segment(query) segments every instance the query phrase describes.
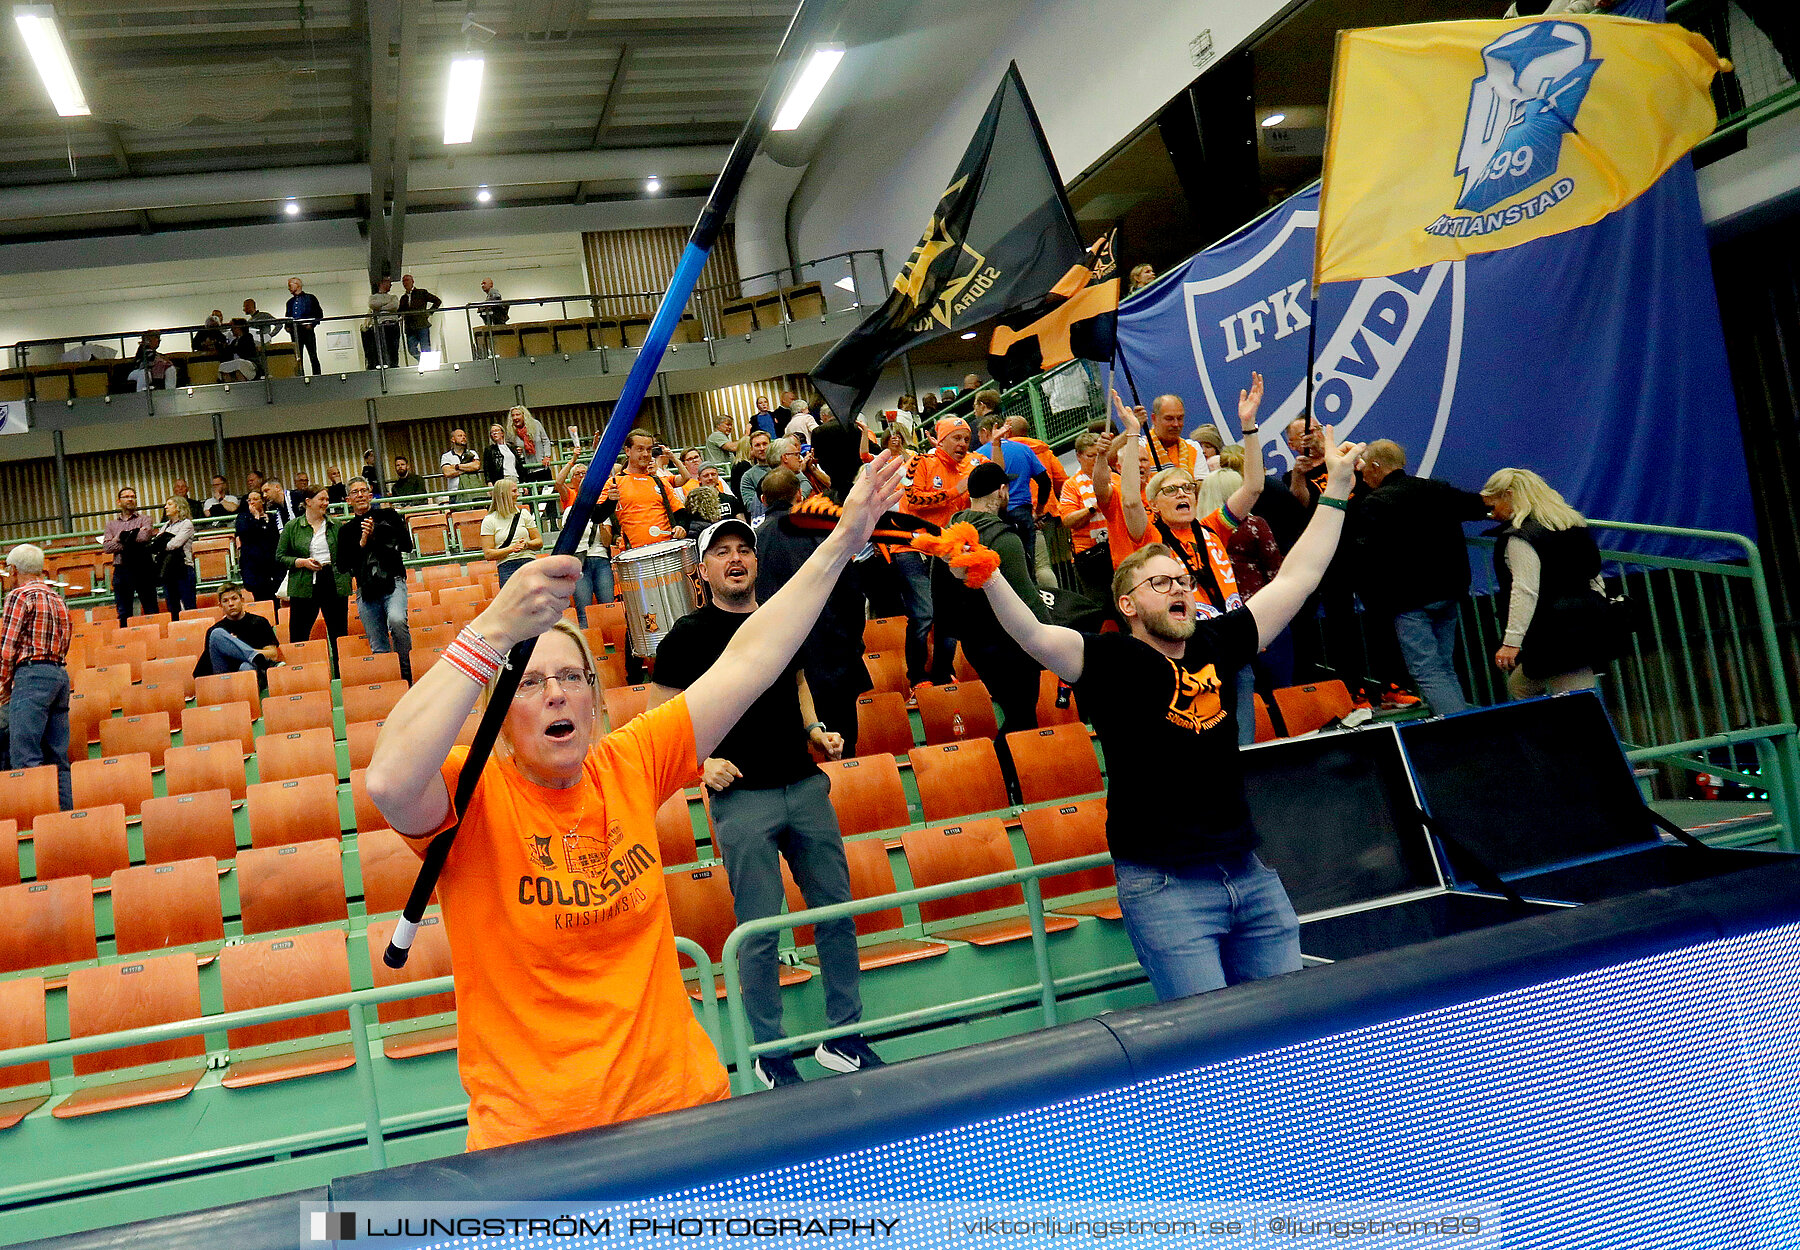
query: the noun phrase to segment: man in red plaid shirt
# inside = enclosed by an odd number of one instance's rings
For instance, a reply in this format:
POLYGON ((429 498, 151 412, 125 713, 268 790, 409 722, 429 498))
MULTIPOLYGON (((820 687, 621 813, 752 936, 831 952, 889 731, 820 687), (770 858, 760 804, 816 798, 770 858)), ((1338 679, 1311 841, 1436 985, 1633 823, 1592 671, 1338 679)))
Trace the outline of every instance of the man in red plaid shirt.
POLYGON ((44 577, 45 557, 42 548, 23 543, 10 551, 5 560, 18 581, 0 609, 0 704, 6 705, 10 740, 10 766, 15 769, 54 763, 57 769, 60 809, 71 810, 72 802, 68 749, 70 684, 65 662, 72 635, 70 616, 63 598, 44 577))

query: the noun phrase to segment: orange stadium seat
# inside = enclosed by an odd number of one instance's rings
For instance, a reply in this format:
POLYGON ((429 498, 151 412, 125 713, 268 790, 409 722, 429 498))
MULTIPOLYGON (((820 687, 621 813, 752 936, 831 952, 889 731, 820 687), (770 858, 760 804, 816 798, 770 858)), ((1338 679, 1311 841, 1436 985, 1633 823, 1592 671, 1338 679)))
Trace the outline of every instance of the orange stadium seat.
POLYGON ((1039 696, 1036 709, 1038 727, 1047 727, 1059 724, 1080 722, 1079 710, 1071 687, 1068 693, 1068 707, 1057 707, 1057 700, 1063 684, 1055 673, 1045 670, 1040 675, 1039 696))
POLYGON ((295 694, 318 692, 330 693, 332 676, 328 658, 323 660, 301 663, 286 663, 267 672, 268 699, 295 694))
POLYGON ((244 753, 235 739, 215 742, 202 742, 187 746, 168 748, 164 758, 164 790, 171 797, 224 788, 232 800, 240 801, 245 798, 247 782, 244 753))
MULTIPOLYGON (((1106 807, 1103 797, 1064 805, 1030 808, 1021 815, 1021 823, 1033 863, 1043 864, 1107 851, 1105 831, 1106 807)), ((1039 879, 1046 907, 1052 900, 1079 893, 1115 888, 1115 876, 1111 867, 1098 867, 1039 879)), ((1121 919, 1117 897, 1054 907, 1059 913, 1092 915, 1111 920, 1121 919)))
POLYGON ((902 616, 874 618, 865 621, 863 635, 864 652, 904 651, 908 620, 902 616))
MULTIPOLYGON (((1010 870, 1018 866, 1003 821, 990 817, 961 823, 908 831, 901 839, 915 887, 926 887, 1010 870)), ((920 903, 921 918, 929 925, 1001 908, 1023 907, 1023 887, 1014 884, 920 903)), ((1022 915, 934 930, 934 935, 986 946, 1030 938, 1030 920, 1022 915)), ((1057 932, 1076 927, 1076 919, 1047 913, 1044 918, 1047 932, 1057 932)))
POLYGON ((1346 715, 1354 709, 1354 703, 1344 683, 1336 679, 1313 684, 1293 686, 1275 690, 1273 695, 1289 737, 1310 732, 1346 715))
POLYGON ((201 616, 197 610, 172 623, 167 628, 164 641, 189 647, 190 649, 178 653, 196 657, 204 652, 206 638, 214 622, 212 618, 201 616))
MULTIPOLYGON (((452 609, 459 607, 473 608, 478 612, 487 603, 487 597, 481 587, 470 585, 447 586, 436 594, 436 603, 442 607, 452 609)), ((456 628, 453 626, 440 626, 439 628, 456 628)))
POLYGON ((91 878, 77 877, 0 887, 0 916, 6 916, 6 923, 0 925, 0 974, 90 961, 98 957, 91 878))
POLYGON ((606 642, 612 646, 623 649, 627 641, 627 627, 624 603, 615 602, 591 605, 586 609, 590 628, 598 628, 606 642))
POLYGON ((44 814, 33 822, 33 836, 36 876, 39 881, 79 877, 106 879, 130 864, 124 807, 117 803, 85 809, 44 814))
POLYGON ((190 656, 177 655, 169 658, 157 658, 149 660, 144 667, 143 680, 145 685, 157 684, 170 685, 180 689, 185 699, 192 696, 196 679, 193 674, 195 660, 190 656))
POLYGON ((260 698, 258 675, 251 671, 237 671, 196 678, 194 684, 194 698, 196 706, 219 706, 244 702, 250 707, 253 720, 260 716, 260 698))
POLYGON ((959 643, 955 650, 953 660, 953 675, 955 680, 959 682, 966 682, 979 680, 978 676, 959 643))
POLYGON ((411 649, 409 660, 411 670, 415 683, 441 659, 446 644, 427 647, 417 646, 411 649))
POLYGON ((268 735, 317 728, 332 729, 334 725, 332 699, 329 690, 315 690, 301 693, 267 697, 262 706, 264 736, 268 735))
MULTIPOLYGON (((455 1011, 453 991, 379 1004, 376 1013, 384 1034, 383 1054, 393 1060, 423 1056, 457 1047, 457 1023, 434 1023, 427 1018, 455 1011), (427 1019, 424 1025, 408 1023, 427 1019)), ((377 921, 367 926, 366 939, 374 984, 378 988, 452 975, 449 944, 439 915, 426 915, 420 922, 404 968, 390 969, 382 959, 399 919, 377 921)))
MULTIPOLYGON (((660 859, 664 867, 697 863, 699 856, 691 816, 691 810, 687 791, 680 789, 659 807, 655 820, 660 859)), ((710 805, 707 803, 707 818, 710 826, 710 805)))
MULTIPOLYGON (((42 1044, 47 1041, 44 982, 36 976, 0 981, 0 1051, 42 1044)), ((0 1132, 10 1128, 48 1101, 51 1075, 48 1060, 32 1064, 0 1067, 0 1132)))
POLYGON ((350 769, 354 771, 368 767, 381 731, 386 722, 385 718, 372 721, 353 722, 346 725, 346 739, 350 769))
MULTIPOLYGON (((190 952, 179 952, 123 963, 70 971, 67 998, 70 1038, 99 1035, 160 1023, 199 1018, 202 1012, 196 956, 190 952)), ((205 1039, 195 1035, 74 1056, 74 1074, 83 1077, 157 1064, 182 1063, 172 1071, 127 1077, 117 1082, 89 1086, 77 1091, 52 1108, 53 1117, 67 1118, 180 1099, 195 1087, 206 1070, 205 1039)))
POLYGON ((248 703, 233 703, 220 706, 194 706, 184 715, 183 730, 184 746, 213 742, 237 742, 242 754, 247 755, 254 749, 252 709, 248 703))
POLYGON ((620 687, 604 690, 607 725, 615 731, 648 708, 650 690, 647 684, 620 687))
POLYGON ((156 713, 166 714, 171 731, 181 730, 186 708, 186 691, 181 680, 156 682, 149 681, 130 687, 122 701, 122 714, 127 717, 156 713))
POLYGON ((115 630, 110 641, 111 646, 125 646, 142 643, 148 658, 148 649, 163 637, 162 629, 155 623, 148 623, 144 617, 132 617, 128 625, 115 630))
MULTIPOLYGON (((224 1011, 231 1012, 351 992, 352 987, 344 931, 331 928, 229 947, 220 952, 220 981, 224 1011)), ((227 1030, 227 1041, 232 1059, 220 1083, 228 1088, 242 1088, 345 1069, 356 1062, 350 1039, 329 1040, 322 1035, 347 1032, 350 1027, 349 1013, 340 1010, 227 1030), (253 1055, 243 1053, 261 1047, 275 1048, 271 1054, 253 1055), (314 1040, 316 1045, 295 1045, 314 1040)))
POLYGON ((866 653, 863 658, 874 692, 896 692, 905 695, 910 689, 906 680, 906 669, 904 655, 899 651, 866 653))
POLYGON ((366 783, 366 768, 351 771, 349 782, 352 800, 354 825, 358 832, 369 832, 390 827, 368 794, 366 783))
POLYGON ((1253 694, 1255 724, 1254 731, 1254 741, 1259 743, 1273 740, 1278 737, 1266 702, 1260 694, 1253 694))
POLYGON ((143 666, 148 661, 147 644, 140 640, 90 649, 90 663, 97 667, 121 667, 130 673, 130 681, 140 680, 143 666))
POLYGON ((395 680, 359 685, 347 685, 342 688, 342 705, 345 722, 378 720, 386 717, 409 689, 403 681, 395 680))
MULTIPOLYGON (((337 658, 340 663, 345 659, 371 655, 371 646, 366 635, 347 634, 338 640, 337 651, 337 658)), ((316 637, 323 638, 323 623, 322 618, 314 631, 316 637)), ((354 609, 351 618, 355 619, 354 609)))
POLYGON ((460 631, 460 627, 453 624, 439 624, 419 627, 411 630, 411 638, 414 650, 447 646, 452 642, 460 631))
MULTIPOLYGON (((149 755, 153 771, 163 766, 165 753, 170 747, 172 731, 170 714, 166 710, 109 719, 100 725, 100 746, 104 756, 115 756, 141 752, 149 755)), ((154 686, 137 689, 159 689, 154 686)))
POLYGON ((142 805, 141 826, 146 865, 206 856, 221 861, 234 860, 237 850, 231 790, 220 788, 153 798, 142 805))
POLYGON ((21 828, 28 828, 38 815, 60 810, 57 766, 41 765, 28 768, 0 772, 0 820, 12 820, 21 828))
MULTIPOLYGON (((166 611, 156 613, 135 615, 127 618, 126 625, 118 632, 123 633, 128 630, 153 631, 148 634, 137 634, 133 637, 144 637, 146 641, 153 637, 163 637, 165 627, 173 621, 173 616, 166 611)), ((125 640, 115 635, 115 642, 125 640)))
POLYGON ((942 821, 984 812, 1007 809, 1011 804, 992 740, 975 738, 955 743, 915 748, 908 754, 925 821, 942 821))
POLYGON ((904 828, 911 819, 896 760, 892 755, 871 755, 821 764, 829 779, 831 804, 844 837, 904 828))
POLYGON ((340 656, 340 677, 345 687, 397 681, 401 679, 400 657, 396 652, 347 657, 340 656))
MULTIPOLYGON (((866 899, 898 892, 887 850, 881 838, 856 838, 843 841, 853 899, 866 899)), ((859 965, 863 971, 914 961, 946 953, 949 945, 930 939, 897 938, 858 946, 859 965)), ((854 924, 859 937, 896 930, 904 927, 903 915, 897 907, 856 915, 854 924)), ((803 896, 784 859, 782 868, 789 912, 800 911, 806 904, 803 896)), ((812 926, 799 926, 795 931, 795 943, 803 947, 814 943, 812 926)))
POLYGON ((338 775, 336 744, 331 728, 316 728, 276 734, 265 733, 258 741, 256 759, 259 782, 282 781, 316 775, 328 775, 335 781, 338 775))
POLYGON ((342 832, 335 776, 316 775, 256 784, 248 787, 246 809, 252 847, 259 849, 318 839, 337 840, 342 832))
POLYGON ((73 691, 70 696, 69 707, 70 739, 71 749, 76 756, 84 753, 85 745, 98 741, 100 723, 111 717, 114 710, 107 697, 90 689, 73 691))
POLYGON ((314 841, 239 851, 236 861, 242 928, 246 935, 348 920, 348 912, 340 847, 336 841, 314 841))
MULTIPOLYGON (((279 653, 284 663, 289 665, 312 664, 323 664, 329 666, 331 657, 327 641, 308 641, 300 643, 285 642, 278 644, 279 653)), ((273 689, 273 669, 271 675, 271 689, 273 689)))
POLYGON ((597 680, 602 691, 620 688, 628 684, 625 656, 620 651, 608 654, 595 654, 595 660, 597 680))
POLYGON ((1104 789, 1099 763, 1086 727, 1078 723, 1015 732, 1006 735, 1006 744, 1011 754, 1022 801, 1027 804, 1097 793, 1104 789))
POLYGON ((119 955, 174 947, 216 943, 222 945, 225 938, 220 900, 217 863, 210 855, 120 869, 112 879, 112 901, 115 942, 119 955))
POLYGON ((83 670, 72 682, 72 688, 104 694, 110 700, 110 707, 115 710, 121 708, 124 697, 134 681, 134 676, 128 664, 96 664, 83 670))
POLYGON ((976 737, 992 739, 997 735, 998 727, 990 695, 984 683, 977 681, 921 686, 917 692, 917 706, 924 729, 925 745, 935 745, 976 737), (955 719, 961 717, 961 733, 956 733, 955 719))
MULTIPOLYGON (((711 981, 715 997, 724 997, 724 977, 714 973, 719 967, 724 942, 736 926, 732 896, 724 865, 718 864, 702 868, 677 868, 665 870, 664 880, 674 932, 695 942, 706 952, 711 962, 709 968, 699 970, 702 981, 690 983, 688 990, 690 997, 699 998, 703 981, 711 981)), ((812 979, 812 969, 785 964, 778 965, 778 981, 781 986, 796 985, 812 979)), ((691 967, 690 958, 681 954, 677 961, 691 967)))
POLYGON ((19 884, 20 880, 18 827, 15 819, 0 820, 0 887, 19 884))
POLYGON ((365 912, 370 915, 400 911, 404 907, 419 873, 422 859, 412 848, 407 838, 388 829, 375 829, 357 836, 357 850, 362 883, 365 912))
POLYGON ((858 730, 856 756, 881 755, 904 756, 915 744, 913 731, 904 696, 894 692, 861 695, 857 700, 858 730))
POLYGON ((71 778, 74 808, 79 809, 117 803, 123 806, 128 818, 137 819, 143 803, 154 795, 150 755, 141 753, 72 761, 71 778))

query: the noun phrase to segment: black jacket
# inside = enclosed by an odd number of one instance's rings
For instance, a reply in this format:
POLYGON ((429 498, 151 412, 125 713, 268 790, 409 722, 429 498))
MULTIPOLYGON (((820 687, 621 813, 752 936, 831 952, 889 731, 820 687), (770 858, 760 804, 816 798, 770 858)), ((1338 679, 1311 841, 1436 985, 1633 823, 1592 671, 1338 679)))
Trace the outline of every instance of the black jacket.
MULTIPOLYGON (((873 687, 862 659, 862 637, 865 613, 863 596, 856 588, 856 578, 849 575, 838 578, 814 626, 797 653, 809 684, 819 689, 833 688, 857 695, 873 687)), ((824 534, 797 528, 788 518, 786 506, 772 510, 755 528, 758 565, 757 592, 759 602, 767 603, 791 578, 824 540, 824 534)))
POLYGON ((1613 643, 1604 598, 1593 590, 1591 582, 1601 574, 1602 562, 1597 544, 1585 524, 1559 531, 1550 531, 1529 518, 1521 525, 1505 525, 1488 532, 1496 539, 1493 556, 1503 628, 1510 603, 1513 577, 1505 555, 1510 542, 1527 542, 1536 550, 1540 565, 1537 604, 1521 645, 1519 660, 1527 676, 1538 680, 1583 668, 1601 666, 1610 655, 1613 643))
POLYGON ((861 431, 845 425, 840 421, 821 422, 811 435, 815 458, 832 483, 830 494, 838 503, 843 501, 862 466, 860 455, 861 431))
MULTIPOLYGON (((970 643, 1018 649, 999 624, 984 591, 971 588, 951 573, 948 564, 941 560, 931 560, 933 608, 952 629, 957 637, 970 643)), ((996 514, 971 509, 956 513, 951 519, 952 525, 967 522, 975 527, 980 543, 995 552, 1002 560, 997 574, 1008 582, 1022 601, 1043 621, 1049 612, 1033 578, 1022 541, 1014 530, 996 514)))
POLYGON ((423 479, 415 473, 410 472, 404 476, 394 479, 389 488, 388 495, 393 498, 403 498, 427 494, 427 488, 423 479))
POLYGON ((375 522, 367 546, 361 543, 362 517, 352 514, 338 533, 333 558, 339 571, 356 577, 360 596, 366 598, 385 598, 405 575, 404 556, 414 551, 414 539, 405 518, 388 507, 375 507, 367 515, 375 522))
POLYGON ((1371 612, 1389 615, 1464 596, 1470 587, 1470 566, 1462 523, 1486 519, 1489 511, 1480 496, 1444 482, 1396 471, 1357 502, 1354 529, 1358 594, 1371 612))
POLYGON ((491 485, 506 476, 505 460, 500 450, 500 445, 490 442, 482 450, 482 468, 484 479, 491 485))

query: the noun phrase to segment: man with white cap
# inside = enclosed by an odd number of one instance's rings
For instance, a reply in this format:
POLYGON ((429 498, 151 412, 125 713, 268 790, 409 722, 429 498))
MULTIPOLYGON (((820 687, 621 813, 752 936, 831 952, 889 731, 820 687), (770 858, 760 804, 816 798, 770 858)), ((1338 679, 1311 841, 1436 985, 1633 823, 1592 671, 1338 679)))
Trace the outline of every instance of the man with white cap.
MULTIPOLYGON (((780 913, 785 900, 780 858, 784 855, 809 908, 845 902, 851 898, 848 868, 827 779, 810 757, 809 744, 833 759, 841 757, 844 741, 818 719, 798 660, 760 696, 702 764, 702 778, 710 791, 717 849, 726 864, 738 923, 780 913)), ((746 522, 732 517, 711 524, 700 536, 701 571, 710 601, 678 621, 657 649, 652 705, 671 699, 706 674, 758 606, 756 536, 746 522)), ((841 1029, 862 1019, 855 923, 848 918, 815 926, 815 943, 824 979, 828 1026, 841 1029)), ((755 1041, 768 1043, 784 1036, 777 961, 778 933, 768 932, 745 942, 740 959, 746 1005, 755 1041)), ((830 1070, 849 1072, 883 1064, 859 1033, 846 1033, 819 1044, 813 1058, 830 1070)), ((791 1056, 770 1052, 755 1059, 755 1075, 769 1089, 802 1081, 791 1056)))

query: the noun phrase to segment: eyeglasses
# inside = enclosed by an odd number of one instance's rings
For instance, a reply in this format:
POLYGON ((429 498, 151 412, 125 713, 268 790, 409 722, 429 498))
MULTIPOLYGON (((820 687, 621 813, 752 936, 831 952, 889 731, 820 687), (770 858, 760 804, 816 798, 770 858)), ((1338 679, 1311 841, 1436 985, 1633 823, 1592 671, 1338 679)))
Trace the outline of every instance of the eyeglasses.
POLYGON ((1133 591, 1146 585, 1155 593, 1165 595, 1171 594, 1174 590, 1191 591, 1195 588, 1196 580, 1192 574, 1180 575, 1154 575, 1142 581, 1132 588, 1133 591))
POLYGON ((1157 492, 1158 497, 1171 497, 1179 495, 1191 495, 1195 494, 1195 488, 1190 483, 1171 483, 1163 486, 1157 492))
POLYGON ((565 693, 583 684, 591 687, 594 683, 594 675, 583 668, 568 668, 549 674, 530 673, 521 678, 514 693, 514 699, 540 696, 546 693, 548 681, 554 679, 565 693))

